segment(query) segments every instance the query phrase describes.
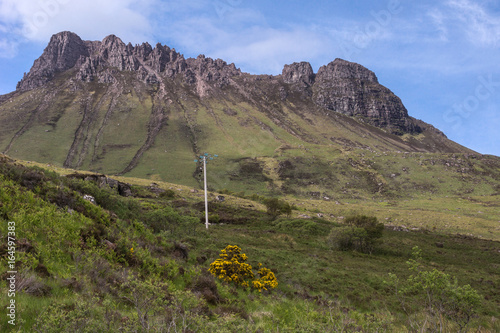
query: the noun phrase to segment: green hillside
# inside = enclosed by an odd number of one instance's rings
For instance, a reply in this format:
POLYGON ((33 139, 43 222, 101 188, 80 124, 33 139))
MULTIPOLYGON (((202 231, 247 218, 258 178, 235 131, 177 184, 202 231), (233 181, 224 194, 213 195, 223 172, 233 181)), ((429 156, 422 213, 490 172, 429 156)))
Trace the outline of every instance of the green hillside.
POLYGON ((449 310, 440 317, 426 310, 418 293, 411 293, 397 297, 388 273, 396 274, 403 283, 411 274, 407 264, 416 245, 422 250, 421 272, 441 272, 457 279, 458 286, 470 285, 480 295, 467 326, 468 331, 493 332, 499 330, 499 281, 498 195, 438 196, 379 201, 355 199, 333 201, 286 198, 293 208, 291 215, 274 219, 268 215, 261 196, 248 197, 225 195, 225 201, 215 201, 216 192, 209 195, 212 226, 206 231, 202 221, 204 207, 202 193, 185 186, 117 176, 124 186, 129 186, 132 196, 121 196, 111 178, 74 173, 67 169, 62 177, 58 168, 44 169, 27 162, 20 163, 3 156, 0 161, 0 232, 3 242, 0 246, 2 272, 9 271, 8 227, 15 224, 16 297, 4 297, 9 288, 5 272, 1 281, 2 308, 6 309, 11 299, 15 299, 15 326, 9 325, 5 312, 0 321, 1 331, 38 332, 234 332, 238 331, 323 332, 402 332, 423 329, 457 332, 467 308, 453 312, 448 295, 444 306, 449 310), (260 263, 274 272, 278 281, 277 289, 258 292, 222 282, 207 272, 209 266, 227 245, 238 245, 248 256, 248 263, 255 267, 260 263), (342 251, 332 247, 331 230, 344 230, 346 217, 360 214, 375 216, 387 226, 371 254, 353 250, 342 251), (95 204, 82 198, 86 194, 95 197, 95 204))
POLYGON ((235 86, 213 89, 209 96, 200 97, 181 81, 166 79, 157 86, 134 81, 129 72, 117 72, 118 81, 112 84, 77 82, 68 79, 70 72, 64 72, 45 85, 30 91, 13 93, 0 104, 0 146, 5 153, 17 158, 84 170, 164 181, 199 187, 200 175, 193 160, 204 151, 220 155, 217 162, 210 166, 209 180, 213 189, 269 195, 278 194, 292 194, 307 198, 321 197, 368 198, 418 197, 431 194, 448 195, 491 195, 499 192, 500 160, 496 157, 479 155, 447 139, 431 126, 417 121, 424 130, 417 134, 394 135, 385 130, 367 124, 360 118, 353 118, 312 105, 298 93, 290 94, 284 102, 277 97, 278 80, 262 80, 257 91, 253 76, 235 78, 235 86))

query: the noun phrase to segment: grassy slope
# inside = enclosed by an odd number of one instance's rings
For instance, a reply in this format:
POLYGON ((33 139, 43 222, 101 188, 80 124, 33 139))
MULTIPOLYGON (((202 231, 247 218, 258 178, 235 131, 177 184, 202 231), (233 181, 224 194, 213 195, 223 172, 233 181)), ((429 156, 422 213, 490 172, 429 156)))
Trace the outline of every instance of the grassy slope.
MULTIPOLYGON (((471 284, 483 297, 478 317, 472 325, 486 332, 498 329, 500 299, 498 273, 500 267, 498 221, 498 196, 443 197, 436 195, 408 200, 395 199, 380 201, 354 199, 334 201, 287 198, 300 208, 292 216, 325 214, 325 219, 303 219, 301 223, 286 224, 287 218, 270 222, 261 203, 229 195, 224 203, 211 204, 211 211, 228 220, 224 225, 213 225, 207 233, 201 223, 195 233, 184 229, 156 234, 142 224, 148 211, 168 205, 174 206, 185 215, 202 216, 201 193, 192 193, 189 187, 159 182, 161 188, 174 190, 175 198, 156 198, 145 186, 149 186, 150 180, 123 177, 119 178, 135 185, 136 199, 124 198, 86 182, 75 182, 45 171, 43 178, 32 176, 28 170, 2 159, 2 175, 0 181, 2 240, 6 232, 6 221, 15 221, 18 240, 17 266, 27 284, 42 291, 51 288, 43 297, 29 292, 18 293, 16 297, 21 330, 30 331, 33 325, 64 331, 105 330, 118 325, 131 330, 141 326, 135 306, 123 298, 133 296, 133 291, 147 297, 157 296, 158 308, 152 308, 149 321, 152 326, 175 325, 180 330, 183 318, 191 330, 209 331, 240 330, 321 331, 339 329, 371 331, 381 327, 389 331, 403 332, 406 322, 391 291, 383 282, 391 271, 403 277, 409 275, 405 263, 416 244, 423 250, 425 266, 437 268, 457 277, 460 284, 471 284), (214 296, 197 284, 213 285, 202 274, 226 244, 238 244, 249 257, 252 265, 261 262, 276 272, 280 284, 277 290, 267 295, 246 292, 216 282, 218 301, 210 302, 214 296), (406 232, 386 229, 381 247, 372 256, 358 253, 331 251, 324 240, 328 230, 350 213, 374 214, 387 225, 424 226, 425 230, 406 232), (84 202, 79 195, 72 197, 70 188, 94 194, 108 210, 84 202), (173 241, 185 243, 189 252, 187 261, 178 257, 173 241), (119 246, 113 252, 104 244, 85 235, 108 239, 119 246), (146 285, 145 277, 153 278, 153 286, 146 285), (462 234, 482 235, 484 239, 466 236, 462 234), (302 229, 309 222, 314 228, 302 229), (443 248, 436 247, 436 242, 445 244, 443 248), (75 212, 68 213, 67 203, 75 212), (190 312, 174 312, 184 308, 190 312), (168 301, 163 301, 160 295, 165 295, 168 301)), ((2 315, 2 331, 8 326, 2 315)), ((5 266, 5 252, 2 258, 2 271, 5 266)), ((5 279, 0 287, 5 293, 5 279)), ((65 169, 51 168, 68 173, 65 169)))
POLYGON ((474 191, 473 195, 498 193, 500 161, 494 157, 485 157, 475 160, 463 157, 471 151, 444 138, 427 125, 423 134, 395 136, 351 118, 313 106, 305 96, 287 85, 289 97, 282 101, 278 91, 282 84, 276 80, 262 79, 257 86, 254 76, 235 78, 235 84, 221 89, 213 87, 208 97, 201 98, 182 82, 165 80, 165 93, 159 92, 157 87, 137 82, 128 72, 117 73, 117 82, 109 84, 69 82, 70 72, 62 74, 45 86, 25 93, 16 93, 0 105, 0 147, 14 157, 62 166, 64 162, 79 169, 114 174, 123 171, 148 139, 155 109, 160 108, 165 120, 162 128, 127 176, 161 180, 192 186, 200 183, 193 160, 200 153, 207 152, 219 154, 219 162, 211 165, 212 188, 270 195, 277 192, 293 193, 307 197, 313 192, 339 195, 343 198, 368 198, 378 195, 388 199, 391 195, 412 196, 416 193, 423 195, 437 191, 443 195, 474 191), (279 169, 284 162, 299 171, 279 169), (457 158, 440 152, 457 151, 457 158), (396 152, 414 152, 403 156, 396 152), (67 159, 73 144, 73 154, 67 159), (255 168, 255 157, 260 165, 255 168), (492 179, 484 180, 489 174, 492 179))

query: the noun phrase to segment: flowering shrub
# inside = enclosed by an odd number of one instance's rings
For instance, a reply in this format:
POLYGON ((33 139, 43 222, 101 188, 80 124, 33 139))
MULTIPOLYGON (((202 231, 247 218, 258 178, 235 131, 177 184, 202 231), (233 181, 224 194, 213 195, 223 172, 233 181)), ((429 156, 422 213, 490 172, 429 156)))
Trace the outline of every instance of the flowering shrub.
POLYGON ((221 250, 220 258, 215 260, 214 262, 210 264, 209 272, 213 275, 226 282, 244 286, 245 287, 249 287, 247 279, 252 279, 254 276, 251 265, 245 263, 248 257, 244 254, 241 254, 241 248, 235 245, 228 245, 225 249, 221 250))
MULTIPOLYGON (((249 279, 250 280, 254 279, 255 275, 252 270, 252 266, 244 262, 249 258, 243 253, 241 253, 241 248, 235 245, 228 245, 225 249, 221 250, 219 257, 221 257, 210 264, 209 272, 216 277, 228 283, 233 283, 246 287, 250 287, 249 279)), ((259 269, 257 273, 260 278, 251 281, 251 286, 259 291, 271 289, 275 288, 278 284, 277 280, 273 272, 259 264, 259 269)))
POLYGON ((252 282, 252 286, 260 292, 262 291, 262 289, 266 290, 275 288, 278 284, 277 280, 274 273, 270 270, 266 268, 262 267, 261 268, 262 264, 259 263, 259 269, 258 273, 260 277, 260 278, 253 281, 252 282))

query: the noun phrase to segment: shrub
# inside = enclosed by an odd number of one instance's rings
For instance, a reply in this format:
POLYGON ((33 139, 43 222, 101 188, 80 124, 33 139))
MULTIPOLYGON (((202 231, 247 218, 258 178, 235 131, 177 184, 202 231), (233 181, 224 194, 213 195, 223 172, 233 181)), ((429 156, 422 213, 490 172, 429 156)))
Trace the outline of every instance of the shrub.
POLYGON ((393 286, 404 311, 408 316, 409 324, 414 330, 423 331, 442 331, 445 326, 445 318, 454 322, 459 328, 458 332, 466 332, 471 319, 475 316, 476 310, 481 300, 481 296, 469 285, 459 286, 456 279, 445 273, 436 269, 429 270, 425 270, 422 264, 421 251, 417 246, 413 248, 413 258, 406 262, 412 274, 408 277, 406 281, 401 282, 395 274, 390 273, 390 282, 386 282, 393 286), (423 311, 424 316, 421 315, 423 311))
POLYGON ((345 224, 352 225, 366 230, 368 238, 373 239, 381 238, 384 229, 384 225, 378 222, 376 217, 371 217, 363 215, 357 215, 353 216, 346 217, 345 224))
MULTIPOLYGON (((220 223, 220 216, 217 214, 210 214, 208 218, 210 224, 216 224, 220 223)), ((205 223, 205 218, 204 215, 201 219, 202 222, 205 223)))
POLYGON ((282 200, 275 198, 270 198, 263 201, 267 209, 267 214, 271 216, 274 219, 278 217, 280 215, 284 214, 288 216, 291 214, 292 210, 292 206, 288 203, 282 200))
POLYGON ((164 198, 171 199, 175 198, 175 192, 173 190, 169 189, 168 189, 163 192, 161 192, 159 196, 161 197, 159 198, 164 198))
POLYGON ((348 226, 333 228, 328 236, 328 240, 330 247, 334 249, 338 249, 343 251, 350 250, 355 250, 363 252, 363 250, 365 247, 365 242, 367 238, 367 233, 365 229, 361 228, 348 226))
POLYGON ((213 263, 210 264, 209 272, 213 275, 226 282, 231 282, 245 287, 249 286, 247 279, 252 279, 254 276, 251 265, 244 263, 248 259, 245 253, 241 254, 241 248, 235 245, 234 246, 228 245, 225 249, 221 250, 221 254, 219 254, 220 259, 216 259, 213 263))
POLYGON ((36 186, 38 186, 44 183, 47 179, 44 174, 43 171, 39 170, 30 169, 26 169, 22 174, 21 179, 21 185, 22 185, 32 190, 34 190, 36 186))
POLYGON ((379 240, 382 236, 384 225, 378 222, 376 217, 370 217, 361 215, 347 217, 345 221, 348 226, 333 228, 328 236, 327 241, 332 249, 347 250, 354 250, 366 253, 372 253, 379 240))
POLYGON ((220 190, 219 189, 218 193, 223 194, 229 195, 233 194, 233 192, 225 188, 220 190))
POLYGON ((249 279, 251 281, 251 286, 260 292, 263 290, 268 290, 277 287, 278 283, 276 277, 272 271, 264 267, 259 262, 259 269, 257 273, 260 277, 258 279, 254 279, 255 275, 252 270, 252 266, 244 262, 249 258, 243 253, 241 253, 241 248, 235 245, 229 245, 218 254, 220 258, 211 263, 208 271, 213 275, 222 280, 228 283, 233 283, 245 287, 250 287, 249 279))
POLYGON ((260 292, 262 289, 266 290, 270 289, 274 289, 278 284, 277 280, 274 273, 270 270, 264 267, 259 263, 259 269, 258 273, 260 278, 253 281, 252 282, 252 286, 260 292))
POLYGON ((207 303, 214 305, 220 301, 220 296, 217 288, 217 284, 215 282, 214 277, 206 273, 198 276, 192 283, 192 291, 200 294, 205 299, 207 303))

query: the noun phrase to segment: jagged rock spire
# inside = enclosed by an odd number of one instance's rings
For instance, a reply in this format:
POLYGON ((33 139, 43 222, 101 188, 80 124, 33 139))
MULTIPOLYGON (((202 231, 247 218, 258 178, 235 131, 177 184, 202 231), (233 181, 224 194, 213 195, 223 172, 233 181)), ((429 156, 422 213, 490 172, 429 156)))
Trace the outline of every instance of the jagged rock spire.
POLYGON ((68 31, 65 31, 52 36, 51 40, 40 57, 36 59, 29 73, 24 76, 17 86, 17 90, 29 90, 42 85, 52 79, 55 73, 64 71, 75 66, 75 65, 82 55, 84 57, 89 57, 88 48, 78 35, 68 31))

